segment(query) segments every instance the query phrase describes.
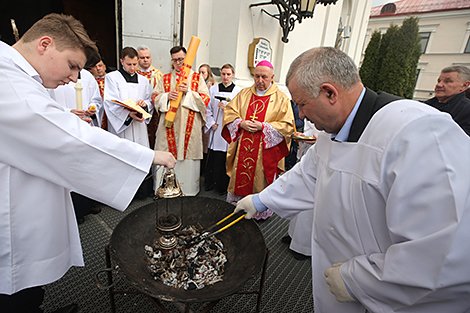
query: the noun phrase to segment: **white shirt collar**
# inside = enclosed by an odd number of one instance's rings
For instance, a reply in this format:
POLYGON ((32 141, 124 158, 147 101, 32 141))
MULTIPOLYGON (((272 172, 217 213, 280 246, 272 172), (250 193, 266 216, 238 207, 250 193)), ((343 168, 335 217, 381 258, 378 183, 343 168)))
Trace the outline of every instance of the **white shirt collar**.
POLYGON ((37 72, 25 58, 15 49, 4 42, 0 41, 0 57, 14 65, 21 70, 31 77, 36 80, 41 84, 44 83, 37 72))
POLYGON ((272 82, 269 87, 265 90, 261 91, 259 90, 255 87, 256 92, 258 95, 259 96, 264 96, 265 93, 269 90, 272 85, 272 82))
POLYGON ((347 141, 353 121, 364 96, 366 90, 365 87, 364 87, 353 109, 349 115, 345 123, 338 133, 339 134, 332 134, 332 139, 335 139, 336 141, 343 142, 347 141))

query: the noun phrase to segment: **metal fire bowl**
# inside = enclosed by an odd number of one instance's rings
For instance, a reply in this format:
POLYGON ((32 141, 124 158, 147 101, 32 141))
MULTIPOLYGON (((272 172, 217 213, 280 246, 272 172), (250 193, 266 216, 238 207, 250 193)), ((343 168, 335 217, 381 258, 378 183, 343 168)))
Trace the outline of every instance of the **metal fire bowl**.
MULTIPOLYGON (((207 302, 216 300, 238 292, 251 277, 259 273, 265 259, 266 249, 264 238, 257 224, 252 220, 244 219, 216 236, 223 242, 227 252, 227 261, 222 281, 205 287, 199 290, 190 290, 178 289, 164 285, 161 281, 154 280, 148 268, 144 249, 144 245, 152 245, 159 236, 155 231, 156 203, 151 203, 127 215, 116 227, 111 237, 109 246, 112 260, 117 267, 118 275, 139 291, 152 297, 165 301, 192 302, 207 302)), ((200 224, 206 229, 233 211, 235 206, 220 200, 201 197, 183 197, 185 198, 163 199, 157 200, 159 205, 165 205, 167 200, 169 206, 183 204, 183 226, 200 224)))

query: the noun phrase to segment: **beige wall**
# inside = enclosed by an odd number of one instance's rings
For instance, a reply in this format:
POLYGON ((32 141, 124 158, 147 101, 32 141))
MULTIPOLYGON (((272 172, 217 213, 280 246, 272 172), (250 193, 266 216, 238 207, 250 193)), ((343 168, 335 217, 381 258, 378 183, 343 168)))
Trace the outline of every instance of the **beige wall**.
POLYGON ((344 24, 351 25, 351 37, 344 40, 341 49, 347 53, 359 64, 371 6, 373 0, 339 0, 336 5, 323 6, 317 4, 313 19, 306 19, 300 24, 296 23, 293 31, 289 33, 289 43, 285 44, 281 41, 282 33, 279 22, 261 11, 262 8, 273 14, 278 13, 276 6, 270 5, 248 8, 251 3, 267 2, 260 0, 192 0, 185 1, 184 32, 183 44, 187 47, 192 35, 202 38, 194 64, 193 69, 197 70, 200 64, 207 63, 214 67, 220 67, 225 63, 231 63, 236 69, 236 84, 242 87, 252 86, 253 80, 248 66, 248 49, 254 38, 263 37, 269 41, 272 51, 272 62, 275 67, 275 80, 281 89, 287 92, 284 82, 286 73, 291 62, 294 58, 307 49, 320 46, 334 46, 337 37, 340 16, 344 24))
MULTIPOLYGON (((442 68, 453 65, 461 65, 470 66, 470 54, 463 53, 466 44, 469 38, 470 30, 470 10, 459 10, 430 13, 415 15, 420 18, 419 22, 420 32, 431 32, 431 36, 425 52, 421 57, 419 61, 418 68, 420 72, 415 90, 414 98, 417 100, 424 100, 434 97, 434 86, 442 68)), ((378 17, 370 18, 367 30, 365 41, 368 42, 372 33, 376 29, 380 29, 383 34, 391 23, 401 25, 403 20, 406 16, 396 16, 392 17, 378 17)), ((365 44, 363 51, 365 51, 365 44)))

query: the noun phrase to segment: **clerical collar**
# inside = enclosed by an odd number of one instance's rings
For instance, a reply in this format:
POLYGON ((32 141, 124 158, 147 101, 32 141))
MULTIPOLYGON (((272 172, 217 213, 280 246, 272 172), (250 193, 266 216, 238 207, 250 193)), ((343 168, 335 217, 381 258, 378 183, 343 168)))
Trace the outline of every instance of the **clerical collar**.
POLYGON ((139 70, 142 72, 150 72, 151 70, 151 68, 150 67, 146 69, 141 68, 139 64, 139 70))
POLYGON ((223 83, 220 83, 219 86, 219 92, 232 92, 235 86, 233 82, 231 84, 226 87, 223 83))
POLYGON ((269 90, 272 85, 272 82, 270 85, 266 90, 262 91, 258 90, 255 86, 256 92, 259 96, 264 96, 265 93, 269 90))
POLYGON ((81 72, 79 72, 78 75, 78 79, 81 79, 81 72))
POLYGON ((343 126, 338 133, 339 134, 331 134, 331 138, 335 140, 336 141, 343 142, 347 141, 347 139, 349 135, 352 124, 363 98, 365 94, 366 89, 364 86, 363 89, 352 111, 349 115, 346 121, 343 126))
POLYGON ((138 74, 134 73, 135 74, 131 75, 121 67, 119 70, 119 71, 122 75, 128 84, 129 83, 138 83, 138 74))

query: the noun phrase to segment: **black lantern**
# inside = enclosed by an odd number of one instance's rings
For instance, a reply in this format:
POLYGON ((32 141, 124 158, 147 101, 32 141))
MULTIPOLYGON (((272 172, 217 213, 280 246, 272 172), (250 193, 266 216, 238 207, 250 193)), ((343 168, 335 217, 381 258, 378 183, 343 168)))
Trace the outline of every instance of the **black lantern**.
POLYGON ((290 31, 292 31, 295 25, 295 21, 301 23, 303 18, 313 18, 314 9, 316 4, 324 4, 325 6, 329 4, 336 4, 337 0, 272 0, 269 2, 265 2, 252 4, 248 7, 252 7, 264 5, 276 5, 280 14, 271 14, 262 8, 262 12, 278 20, 280 25, 283 30, 283 35, 281 40, 286 43, 288 42, 287 37, 290 31))

